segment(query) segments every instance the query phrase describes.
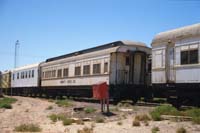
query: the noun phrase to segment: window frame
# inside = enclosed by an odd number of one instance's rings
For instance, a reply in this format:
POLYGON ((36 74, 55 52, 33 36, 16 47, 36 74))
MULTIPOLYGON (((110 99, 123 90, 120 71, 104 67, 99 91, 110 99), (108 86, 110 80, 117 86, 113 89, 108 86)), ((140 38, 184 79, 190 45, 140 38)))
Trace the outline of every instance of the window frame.
POLYGON ((74 71, 74 75, 77 76, 81 76, 81 66, 76 66, 74 71))
POLYGON ((93 75, 101 74, 101 63, 95 63, 97 64, 93 64, 93 75))
POLYGON ((90 65, 84 65, 83 68, 83 75, 90 75, 91 72, 90 67, 91 69, 90 65))

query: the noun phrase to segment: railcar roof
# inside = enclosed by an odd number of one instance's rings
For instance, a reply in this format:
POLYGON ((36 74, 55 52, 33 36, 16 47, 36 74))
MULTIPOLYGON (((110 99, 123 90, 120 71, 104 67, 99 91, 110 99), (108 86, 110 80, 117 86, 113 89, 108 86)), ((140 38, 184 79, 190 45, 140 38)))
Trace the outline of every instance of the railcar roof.
POLYGON ((27 69, 39 66, 40 63, 37 63, 33 64, 27 65, 13 69, 12 71, 18 71, 27 69))
POLYGON ((162 32, 156 35, 153 40, 152 42, 152 46, 153 46, 158 43, 163 42, 170 41, 168 40, 173 41, 174 39, 174 41, 178 39, 182 39, 190 36, 195 36, 200 35, 200 23, 192 25, 191 25, 175 29, 164 32, 162 32))
POLYGON ((142 42, 126 41, 117 41, 110 43, 106 44, 91 48, 75 52, 59 56, 47 59, 46 62, 54 61, 57 60, 65 58, 74 56, 87 53, 96 51, 101 50, 108 49, 108 48, 120 46, 127 45, 139 46, 146 47, 146 44, 142 43, 142 42))

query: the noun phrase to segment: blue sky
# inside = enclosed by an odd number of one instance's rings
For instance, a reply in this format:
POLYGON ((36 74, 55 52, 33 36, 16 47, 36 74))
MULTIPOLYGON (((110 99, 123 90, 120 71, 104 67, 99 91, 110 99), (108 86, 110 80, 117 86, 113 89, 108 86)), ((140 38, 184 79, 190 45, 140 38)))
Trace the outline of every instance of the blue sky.
POLYGON ((154 35, 160 32, 200 22, 200 2, 196 0, 130 0, 0 0, 0 62, 1 60, 0 70, 12 69, 14 66, 14 48, 16 40, 20 41, 19 55, 18 60, 18 66, 22 66, 26 64, 41 62, 48 58, 76 51, 119 40, 131 40, 144 42, 149 46, 154 35))

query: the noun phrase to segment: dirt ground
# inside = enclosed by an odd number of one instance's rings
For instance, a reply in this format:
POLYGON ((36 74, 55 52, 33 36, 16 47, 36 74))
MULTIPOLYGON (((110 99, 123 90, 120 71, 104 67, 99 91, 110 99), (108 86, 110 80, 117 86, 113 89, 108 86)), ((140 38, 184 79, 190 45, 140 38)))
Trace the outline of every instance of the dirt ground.
POLYGON ((73 101, 73 106, 71 107, 60 107, 46 99, 35 98, 15 96, 13 97, 19 100, 11 106, 14 108, 10 109, 0 109, 0 133, 12 133, 15 127, 20 125, 29 123, 32 124, 38 124, 42 129, 42 133, 77 133, 78 129, 82 129, 85 127, 89 127, 93 126, 94 133, 151 133, 151 129, 154 127, 159 127, 160 130, 159 133, 176 133, 176 129, 180 127, 184 127, 189 133, 196 133, 200 132, 200 125, 195 125, 190 122, 173 122, 168 120, 160 121, 154 122, 156 121, 149 121, 149 125, 147 126, 143 123, 138 127, 133 127, 132 124, 134 116, 138 114, 147 114, 155 107, 139 106, 134 106, 129 109, 131 110, 123 110, 123 108, 116 110, 114 105, 111 106, 111 110, 114 115, 108 117, 101 114, 100 109, 100 105, 96 103, 92 103, 76 101, 73 101), (93 121, 85 122, 84 121, 84 125, 81 125, 74 123, 72 125, 64 126, 61 121, 55 122, 51 121, 48 116, 51 114, 58 114, 61 113, 67 113, 73 117, 88 117, 94 119, 97 117, 103 117, 106 121, 103 123, 97 123, 93 121), (85 107, 89 106, 97 109, 96 113, 92 114, 85 115, 82 113, 77 113, 73 111, 74 107, 81 107, 85 107), (50 106, 52 106, 52 109, 46 109, 50 106), (122 124, 117 124, 120 122, 122 124))

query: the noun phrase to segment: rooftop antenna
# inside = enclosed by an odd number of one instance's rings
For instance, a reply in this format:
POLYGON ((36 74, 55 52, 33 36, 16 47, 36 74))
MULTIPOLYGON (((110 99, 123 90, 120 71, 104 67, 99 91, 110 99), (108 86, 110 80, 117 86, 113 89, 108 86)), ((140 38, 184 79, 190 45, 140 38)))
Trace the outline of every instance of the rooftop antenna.
POLYGON ((20 43, 19 44, 19 40, 17 40, 15 44, 15 53, 14 66, 16 68, 18 64, 17 65, 18 61, 18 52, 20 51, 18 51, 20 43))

